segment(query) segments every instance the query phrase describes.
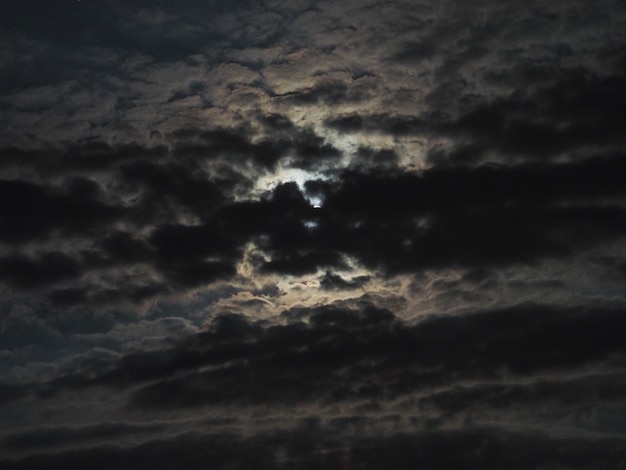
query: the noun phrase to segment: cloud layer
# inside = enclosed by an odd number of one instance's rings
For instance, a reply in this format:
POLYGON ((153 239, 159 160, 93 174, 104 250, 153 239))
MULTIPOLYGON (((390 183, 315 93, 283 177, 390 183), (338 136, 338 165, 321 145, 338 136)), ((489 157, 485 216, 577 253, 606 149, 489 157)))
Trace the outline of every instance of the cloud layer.
POLYGON ((626 9, 619 1, 545 3, 429 1, 294 1, 185 2, 183 7, 162 1, 28 1, 0 6, 0 423, 3 468, 114 466, 119 468, 170 467, 173 460, 188 467, 345 468, 415 467, 618 468, 623 465, 624 365, 623 327, 626 269, 625 120, 626 9))

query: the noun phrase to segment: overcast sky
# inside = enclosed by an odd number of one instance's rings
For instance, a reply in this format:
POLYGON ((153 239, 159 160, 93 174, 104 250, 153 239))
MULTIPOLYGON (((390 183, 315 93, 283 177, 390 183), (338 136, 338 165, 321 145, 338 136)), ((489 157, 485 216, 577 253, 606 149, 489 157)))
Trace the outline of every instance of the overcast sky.
POLYGON ((184 0, 5 0, 0 7, 0 466, 7 469, 197 469, 626 468, 626 5, 623 1, 403 0, 184 0))

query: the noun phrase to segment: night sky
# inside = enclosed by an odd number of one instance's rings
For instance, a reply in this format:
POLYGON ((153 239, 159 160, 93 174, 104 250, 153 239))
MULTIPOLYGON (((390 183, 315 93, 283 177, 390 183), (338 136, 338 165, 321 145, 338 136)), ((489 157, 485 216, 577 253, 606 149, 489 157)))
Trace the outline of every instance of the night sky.
POLYGON ((0 466, 4 469, 483 469, 626 469, 626 3, 622 0, 436 0, 183 0, 3 0, 0 9, 0 466))

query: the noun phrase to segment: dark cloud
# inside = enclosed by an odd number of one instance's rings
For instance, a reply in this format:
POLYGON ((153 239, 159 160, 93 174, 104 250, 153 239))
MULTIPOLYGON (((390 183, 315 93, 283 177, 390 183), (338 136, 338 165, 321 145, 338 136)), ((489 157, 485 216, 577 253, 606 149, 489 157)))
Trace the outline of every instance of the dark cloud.
POLYGON ((495 383, 464 387, 460 386, 434 394, 421 400, 421 406, 425 408, 436 407, 448 415, 462 414, 460 415, 472 414, 479 415, 487 410, 507 410, 511 405, 532 407, 537 409, 548 407, 565 417, 571 416, 579 421, 575 424, 590 431, 597 427, 603 427, 610 432, 623 432, 623 427, 618 421, 614 422, 605 418, 606 422, 586 416, 589 410, 598 410, 598 408, 608 408, 613 404, 621 405, 625 385, 623 376, 612 374, 605 376, 599 374, 580 378, 560 378, 556 380, 540 380, 536 382, 523 384, 511 384, 495 383), (603 401, 600 406, 598 400, 603 401))
POLYGON ((55 305, 63 307, 77 304, 81 304, 87 301, 88 288, 67 288, 65 289, 60 289, 52 291, 48 296, 48 299, 55 305))
POLYGON ((572 468, 590 468, 597 464, 606 466, 621 465, 621 460, 615 441, 610 440, 593 444, 589 447, 580 448, 581 441, 576 439, 555 440, 549 437, 519 433, 499 435, 492 430, 481 430, 475 433, 437 433, 422 440, 420 435, 405 435, 379 441, 367 440, 358 447, 352 449, 351 458, 362 463, 367 468, 376 468, 390 464, 398 468, 412 468, 416 465, 439 466, 449 468, 463 468, 468 464, 486 467, 504 465, 510 468, 523 468, 546 465, 565 465, 572 468), (422 445, 415 445, 416 439, 422 445), (603 459, 597 456, 606 455, 603 459), (599 449, 604 449, 605 455, 599 449))
POLYGON ((183 7, 164 1, 25 0, 0 6, 0 416, 2 468, 148 467, 283 468, 621 468, 624 427, 624 236, 625 230, 625 8, 618 0, 540 3, 431 1, 186 1, 183 7))
POLYGON ((594 147, 599 141, 604 146, 611 144, 624 144, 619 130, 623 125, 623 118, 618 110, 625 104, 626 96, 618 85, 624 78, 620 76, 596 77, 573 70, 570 76, 524 96, 512 97, 480 107, 461 117, 449 126, 449 131, 469 134, 475 142, 496 151, 511 155, 522 155, 536 159, 586 146, 594 147))
POLYGON ((255 163, 264 168, 272 168, 286 152, 288 143, 279 141, 270 141, 266 140, 255 143, 251 142, 252 133, 244 128, 239 129, 218 129, 201 131, 197 129, 180 129, 168 136, 175 146, 174 152, 176 156, 189 159, 217 159, 224 156, 231 161, 244 163, 248 162, 255 163))
POLYGON ((207 86, 204 82, 196 80, 191 80, 186 89, 180 90, 175 90, 172 94, 168 100, 169 102, 177 100, 183 99, 194 96, 201 96, 202 92, 206 90, 207 86))
MULTIPOLYGON (((302 227, 301 217, 312 210, 295 186, 290 197, 281 187, 275 190, 270 200, 252 204, 228 202, 227 193, 233 186, 218 174, 214 179, 197 166, 198 159, 215 159, 222 155, 245 158, 259 156, 263 166, 266 161, 272 164, 288 152, 295 151, 292 165, 311 167, 330 157, 335 159, 339 153, 310 131, 295 134, 284 144, 251 144, 244 134, 227 131, 198 132, 190 130, 177 133, 172 139, 200 142, 192 153, 188 145, 173 151, 126 146, 118 147, 96 144, 59 152, 23 152, 8 149, 7 169, 31 168, 41 177, 72 172, 84 175, 67 177, 60 188, 21 180, 10 180, 0 183, 4 204, 0 213, 4 243, 16 246, 26 243, 61 239, 65 237, 93 238, 104 235, 92 248, 77 255, 44 250, 34 255, 11 253, 3 257, 3 280, 20 289, 69 280, 91 270, 142 263, 153 265, 175 284, 186 286, 197 285, 233 275, 243 246, 253 237, 262 234, 261 226, 274 230, 272 245, 289 236, 291 227, 302 227), (116 223, 131 223, 137 229, 151 232, 148 239, 114 228, 116 223), (200 217, 200 223, 190 225, 173 222, 186 213, 200 217), (105 187, 93 180, 103 173, 117 179, 105 187), (120 197, 126 194, 131 203, 120 204, 120 197), (250 215, 259 222, 251 225, 250 215)), ((104 302, 112 293, 87 296, 87 289, 80 287, 55 291, 50 298, 58 305, 95 297, 104 302)), ((267 266, 271 270, 290 270, 289 266, 299 264, 300 254, 267 266)), ((113 296, 140 298, 160 291, 145 286, 128 294, 118 293, 113 296)), ((340 256, 329 254, 326 263, 334 265, 340 256)), ((308 271, 319 263, 312 258, 308 271)))
POLYGON ((93 182, 82 180, 70 181, 69 187, 64 191, 43 186, 25 181, 15 180, 0 181, 0 197, 2 201, 0 209, 0 240, 6 243, 17 244, 39 239, 47 239, 55 230, 67 235, 82 235, 91 233, 98 228, 108 224, 124 215, 124 208, 106 204, 99 201, 97 197, 97 187, 93 182))
POLYGON ((76 277, 80 272, 78 263, 73 259, 60 252, 49 252, 41 255, 41 257, 34 259, 19 255, 9 255, 0 259, 0 278, 5 282, 15 287, 23 289, 28 289, 51 283, 57 282, 76 277))
POLYGON ((349 133, 359 132, 389 134, 393 136, 440 136, 452 138, 461 144, 453 146, 448 162, 474 164, 481 155, 487 151, 503 157, 527 158, 533 160, 541 160, 578 149, 599 148, 617 149, 623 142, 622 134, 623 118, 620 113, 626 97, 619 85, 623 80, 622 75, 596 76, 586 71, 572 70, 548 84, 542 84, 537 88, 489 101, 467 106, 468 111, 456 117, 439 109, 440 101, 449 102, 452 96, 436 97, 438 90, 432 91, 429 99, 434 109, 418 116, 379 114, 362 115, 350 114, 327 119, 325 123, 329 128, 349 133))
POLYGON ((391 57, 391 60, 396 62, 409 64, 432 58, 437 52, 437 46, 435 43, 428 41, 424 41, 418 43, 406 44, 397 52, 391 57))
POLYGON ((192 226, 180 225, 166 225, 158 228, 152 234, 150 242, 156 250, 156 263, 163 272, 175 282, 184 285, 194 285, 202 283, 208 283, 217 279, 233 275, 235 271, 236 256, 239 248, 230 240, 209 225, 192 226))
MULTIPOLYGON (((434 386, 466 380, 490 380, 501 376, 503 372, 521 376, 571 372, 624 354, 619 333, 623 319, 622 311, 561 311, 535 306, 506 311, 488 312, 463 317, 433 318, 412 326, 396 322, 389 312, 373 309, 357 312, 329 308, 311 312, 310 325, 298 324, 261 330, 240 324, 232 342, 214 343, 216 336, 207 336, 194 347, 201 347, 179 366, 198 368, 205 356, 212 365, 217 357, 231 366, 178 378, 170 377, 139 390, 134 399, 134 405, 143 408, 184 407, 223 403, 297 402, 304 400, 323 400, 390 399, 434 386), (258 338, 254 343, 247 343, 250 336, 258 338)), ((582 384, 583 394, 572 392, 571 400, 577 403, 585 398, 592 401, 593 393, 607 394, 601 390, 614 390, 613 399, 619 399, 621 378, 598 377, 582 384)), ((509 392, 501 398, 500 407, 525 403, 529 398, 514 392, 514 388, 503 384, 502 389, 509 392)), ((544 391, 535 393, 544 399, 567 403, 569 398, 544 391)), ((563 384, 554 384, 556 388, 573 388, 563 384)), ((537 384, 536 389, 551 387, 537 384)))
POLYGON ((410 116, 397 116, 382 114, 375 114, 366 116, 356 115, 346 115, 330 119, 325 122, 325 125, 331 128, 345 132, 366 132, 390 134, 395 136, 416 135, 425 132, 429 130, 429 123, 418 117, 410 116))
MULTIPOLYGON (((89 462, 97 468, 109 468, 112 464, 124 468, 135 468, 147 465, 157 468, 164 468, 175 460, 187 468, 199 468, 209 463, 213 466, 224 468, 232 462, 238 452, 235 462, 241 465, 262 464, 271 463, 271 455, 269 450, 265 450, 254 442, 247 443, 230 434, 208 436, 197 433, 192 433, 165 440, 155 440, 132 448, 110 447, 104 446, 58 454, 51 459, 56 460, 55 465, 60 465, 66 468, 81 468, 89 462)), ((44 458, 36 456, 19 461, 7 462, 8 467, 21 468, 25 465, 37 468, 44 464, 44 458)))
POLYGON ((316 273, 319 268, 331 267, 335 266, 340 268, 345 266, 341 254, 333 251, 313 250, 302 250, 291 252, 286 252, 281 249, 279 253, 275 254, 271 260, 263 263, 260 269, 265 272, 298 275, 312 274, 316 273))
POLYGON ((591 160, 579 164, 538 167, 505 168, 483 167, 473 170, 427 170, 420 176, 407 174, 387 175, 349 173, 344 176, 343 184, 332 189, 326 196, 319 229, 321 240, 325 231, 334 231, 333 240, 347 252, 369 263, 385 265, 392 269, 405 269, 455 263, 468 266, 523 262, 537 257, 565 255, 586 245, 619 237, 624 222, 621 207, 610 203, 591 205, 582 202, 602 197, 623 199, 622 191, 615 175, 622 174, 622 157, 591 160))
POLYGON ((370 281, 371 277, 366 275, 364 276, 358 276, 347 280, 340 276, 329 271, 328 270, 320 280, 320 285, 323 290, 336 290, 357 289, 362 287, 370 281))
POLYGON ((219 187, 199 171, 194 174, 183 166, 172 163, 160 165, 145 161, 137 160, 121 168, 122 178, 125 183, 132 187, 143 186, 146 190, 143 194, 143 199, 146 204, 137 209, 142 213, 163 210, 163 206, 167 207, 168 203, 180 208, 187 208, 201 215, 211 210, 223 197, 219 187))
POLYGON ((339 160, 342 155, 341 152, 331 145, 325 142, 324 139, 316 135, 310 131, 306 131, 294 138, 293 149, 294 158, 291 162, 292 167, 310 170, 317 167, 321 167, 328 162, 333 163, 339 160))
POLYGON ((167 155, 167 147, 144 147, 136 144, 110 145, 101 141, 96 141, 71 145, 62 150, 54 149, 25 150, 13 147, 1 149, 2 155, 1 169, 8 171, 16 169, 22 172, 28 170, 43 178, 48 178, 67 175, 85 173, 90 174, 114 169, 125 162, 132 162, 136 159, 160 160, 167 155))
POLYGON ((14 449, 27 449, 52 448, 62 445, 73 444, 71 445, 81 444, 86 442, 102 440, 108 438, 117 438, 149 431, 155 431, 160 429, 160 425, 136 425, 125 423, 104 423, 95 426, 76 428, 44 428, 13 434, 3 441, 4 446, 14 449))
POLYGON ((624 463, 617 439, 605 438, 589 441, 573 437, 558 438, 540 433, 521 432, 503 433, 496 429, 484 428, 468 431, 443 431, 435 433, 416 432, 401 434, 392 434, 376 439, 344 436, 333 426, 316 425, 314 420, 304 421, 295 431, 267 433, 251 438, 227 433, 211 434, 196 432, 148 442, 132 447, 99 447, 3 462, 7 469, 32 469, 47 468, 51 465, 71 469, 89 466, 96 469, 104 469, 114 465, 119 469, 134 468, 141 464, 153 468, 166 468, 169 462, 176 462, 190 469, 205 468, 208 461, 214 469, 256 466, 271 469, 296 468, 353 468, 374 469, 391 464, 396 469, 410 469, 419 466, 454 468, 465 468, 469 465, 484 467, 504 465, 508 468, 525 468, 552 465, 576 469, 593 468, 617 468, 624 463))
MULTIPOLYGON (((385 170, 345 171, 331 183, 308 181, 303 192, 295 183, 284 183, 258 201, 230 201, 215 182, 184 164, 151 162, 142 158, 120 164, 119 174, 127 191, 141 191, 132 205, 118 206, 105 202, 114 198, 110 191, 86 177, 67 178, 61 190, 19 180, 4 182, 5 209, 2 214, 4 242, 15 245, 62 236, 92 237, 113 221, 127 221, 150 234, 142 236, 110 228, 90 249, 74 254, 45 249, 31 256, 16 251, 2 256, 2 279, 20 290, 76 278, 92 270, 120 266, 146 265, 155 267, 169 282, 181 286, 194 286, 233 276, 246 244, 253 241, 270 257, 255 263, 260 271, 296 274, 314 273, 320 268, 345 268, 345 256, 352 256, 367 266, 385 269, 388 273, 416 271, 424 268, 462 266, 467 268, 510 265, 550 257, 566 257, 581 249, 620 238, 624 229, 623 157, 619 154, 571 163, 506 166, 455 167, 433 168, 418 174, 385 170), (199 223, 171 222, 186 212, 199 216, 199 223), (304 195, 321 197, 323 208, 315 209, 304 195)), ((60 304, 85 297, 86 291, 80 290, 58 291, 50 297, 60 304)), ((145 285, 134 287, 128 298, 144 298, 161 289, 145 285)), ((334 282, 335 287, 351 288, 357 286, 348 282, 334 282)), ((320 139, 313 139, 315 150, 320 139)))
MULTIPOLYGON (((285 316, 307 321, 272 326, 233 315, 217 317, 210 328, 168 350, 128 354, 100 373, 84 369, 84 375, 66 375, 40 387, 40 399, 51 400, 59 390, 76 392, 105 386, 117 391, 132 390, 130 408, 145 414, 202 407, 319 404, 359 404, 360 414, 304 421, 287 437, 280 431, 260 431, 247 439, 265 449, 297 447, 307 441, 312 446, 348 446, 352 460, 377 467, 381 451, 392 461, 401 451, 406 465, 425 462, 461 466, 469 461, 523 466, 549 460, 586 468, 602 454, 607 462, 619 463, 618 439, 585 437, 586 432, 623 433, 623 423, 611 418, 610 405, 623 410, 624 377, 617 365, 626 352, 621 337, 625 319, 622 310, 576 308, 560 309, 529 305, 508 310, 479 312, 465 315, 429 317, 416 324, 401 322, 391 312, 370 307, 360 311, 329 307, 285 312, 285 316), (502 420, 491 421, 489 429, 471 423, 495 412, 519 424, 513 435, 502 420), (552 428, 564 423, 582 433, 571 441, 549 434, 552 428), (524 416, 538 419, 547 434, 538 439, 536 431, 523 432, 524 416), (398 415, 378 416, 375 412, 393 401, 398 415), (457 451, 448 456, 433 451, 433 447, 453 444, 457 451), (538 443, 557 438, 557 450, 538 443), (516 448, 516 456, 498 453, 504 447, 516 448), (377 437, 367 437, 367 430, 378 430, 377 437), (423 446, 413 453, 416 438, 423 446), (405 431, 392 431, 395 425, 405 431)), ((2 445, 13 452, 58 447, 74 448, 111 441, 119 442, 126 436, 156 433, 166 424, 140 425, 113 423, 74 429, 38 429, 9 434, 2 445)), ((147 458, 155 452, 151 443, 134 446, 93 448, 56 453, 56 459, 67 464, 105 451, 122 466, 129 452, 147 458)), ((178 435, 154 444, 159 449, 178 449, 189 436, 178 435)), ((228 445, 248 449, 244 438, 231 434, 223 436, 228 445)), ((6 463, 37 469, 40 456, 6 463)), ((196 436, 204 450, 219 434, 196 436)), ((293 449, 293 459, 310 459, 307 451, 293 449)), ((268 464, 282 468, 270 451, 268 464)), ((223 455, 230 463, 234 457, 229 451, 223 455)))
POLYGON ((329 106, 335 106, 343 104, 357 103, 368 100, 369 98, 367 89, 360 89, 352 84, 348 85, 341 81, 327 81, 319 81, 316 85, 309 89, 296 91, 283 95, 278 95, 282 100, 291 105, 300 106, 307 106, 323 104, 329 106))
POLYGON ((285 318, 300 317, 304 320, 273 326, 231 315, 217 317, 211 328, 167 350, 128 354, 99 373, 69 374, 44 384, 32 384, 31 388, 42 396, 52 396, 61 391, 77 391, 102 386, 133 390, 130 407, 146 412, 169 409, 224 405, 323 403, 350 402, 368 400, 387 402, 421 393, 424 397, 419 404, 425 412, 434 405, 444 414, 464 412, 469 416, 475 408, 514 409, 534 406, 539 402, 551 405, 555 411, 622 402, 623 376, 612 371, 616 360, 625 354, 621 333, 625 317, 621 310, 581 308, 559 309, 533 305, 505 310, 481 312, 456 316, 430 317, 414 325, 398 320, 390 311, 369 307, 359 311, 332 307, 285 312, 285 318), (581 376, 590 366, 606 372, 581 376))
POLYGON ((11 384, 0 383, 0 404, 2 404, 16 400, 23 397, 25 390, 21 387, 17 385, 11 384))
POLYGON ((357 155, 357 159, 354 163, 355 167, 364 169, 379 168, 391 170, 398 167, 399 158, 396 152, 392 149, 384 149, 376 150, 366 147, 360 147, 357 155))

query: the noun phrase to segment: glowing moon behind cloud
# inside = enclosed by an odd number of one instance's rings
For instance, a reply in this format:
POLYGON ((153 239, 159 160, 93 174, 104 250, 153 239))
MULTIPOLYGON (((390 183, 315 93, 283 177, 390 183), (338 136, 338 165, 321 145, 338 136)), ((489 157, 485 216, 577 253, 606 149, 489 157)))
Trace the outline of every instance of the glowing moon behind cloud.
POLYGON ((323 180, 327 178, 320 172, 312 172, 296 168, 280 168, 275 172, 268 173, 263 175, 256 180, 252 195, 257 197, 263 194, 270 192, 280 184, 292 182, 297 184, 298 187, 303 193, 312 206, 321 207, 323 201, 317 196, 308 195, 305 190, 305 182, 315 180, 323 180))

